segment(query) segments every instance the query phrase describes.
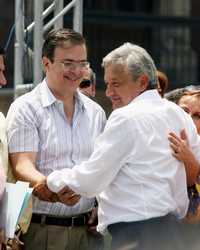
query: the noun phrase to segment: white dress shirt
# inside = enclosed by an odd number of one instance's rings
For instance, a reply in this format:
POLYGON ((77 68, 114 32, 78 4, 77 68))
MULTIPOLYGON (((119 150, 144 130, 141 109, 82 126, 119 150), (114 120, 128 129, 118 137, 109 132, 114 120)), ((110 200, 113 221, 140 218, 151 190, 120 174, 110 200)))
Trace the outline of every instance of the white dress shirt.
POLYGON ((65 169, 54 172, 47 177, 47 185, 52 191, 57 192, 67 185, 81 195, 89 197, 98 196, 99 206, 99 221, 98 230, 103 232, 107 225, 119 222, 138 221, 161 216, 172 213, 181 218, 186 214, 188 203, 186 176, 185 170, 183 164, 172 156, 172 151, 169 145, 168 137, 168 133, 173 130, 178 136, 181 130, 185 128, 189 139, 190 145, 196 155, 200 160, 200 141, 195 127, 190 117, 179 107, 173 103, 161 98, 156 90, 150 90, 145 92, 136 98, 128 105, 113 112, 108 119, 104 132, 97 139, 95 144, 94 151, 90 159, 76 166, 72 169, 65 169))
MULTIPOLYGON (((63 103, 55 98, 48 86, 45 80, 39 84, 34 90, 18 98, 10 107, 7 117, 7 130, 9 150, 10 153, 21 152, 37 152, 37 159, 36 166, 38 170, 46 176, 55 170, 66 168, 73 168, 74 165, 79 164, 83 161, 88 159, 93 151, 94 143, 97 136, 103 131, 106 121, 105 113, 99 105, 81 93, 77 93, 75 105, 75 109, 72 124, 68 122, 64 110, 63 103)), ((41 201, 35 197, 33 207, 33 213, 42 213, 63 216, 70 216, 90 211, 94 202, 94 198, 90 199, 83 196, 75 206, 67 206, 61 203, 50 203, 41 201)))

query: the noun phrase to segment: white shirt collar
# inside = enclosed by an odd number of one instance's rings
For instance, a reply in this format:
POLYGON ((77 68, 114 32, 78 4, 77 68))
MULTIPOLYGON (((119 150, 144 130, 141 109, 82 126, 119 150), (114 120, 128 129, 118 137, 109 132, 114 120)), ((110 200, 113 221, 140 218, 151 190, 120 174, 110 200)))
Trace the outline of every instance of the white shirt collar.
POLYGON ((143 100, 150 99, 155 99, 153 100, 157 99, 161 99, 161 97, 156 89, 152 89, 154 90, 148 90, 142 93, 132 100, 131 103, 132 103, 143 100))
POLYGON ((55 102, 57 101, 57 100, 53 94, 52 93, 47 84, 46 79, 44 79, 41 84, 40 89, 41 99, 43 107, 47 107, 51 105, 55 102))
MULTIPOLYGON (((53 94, 49 88, 47 84, 47 82, 45 78, 42 82, 40 87, 41 91, 40 94, 41 92, 41 98, 42 104, 44 108, 50 106, 54 103, 59 101, 53 94)), ((83 110, 85 107, 84 108, 84 103, 79 92, 77 91, 75 96, 77 105, 78 105, 79 108, 83 110)))

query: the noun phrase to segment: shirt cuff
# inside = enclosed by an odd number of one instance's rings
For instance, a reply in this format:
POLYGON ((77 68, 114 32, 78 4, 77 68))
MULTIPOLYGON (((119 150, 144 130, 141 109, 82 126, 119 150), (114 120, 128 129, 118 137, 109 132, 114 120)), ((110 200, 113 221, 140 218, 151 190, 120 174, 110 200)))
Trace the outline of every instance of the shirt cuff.
POLYGON ((47 178, 47 185, 49 189, 53 192, 57 193, 61 190, 67 185, 63 180, 62 176, 62 172, 60 171, 55 171, 51 173, 47 178))

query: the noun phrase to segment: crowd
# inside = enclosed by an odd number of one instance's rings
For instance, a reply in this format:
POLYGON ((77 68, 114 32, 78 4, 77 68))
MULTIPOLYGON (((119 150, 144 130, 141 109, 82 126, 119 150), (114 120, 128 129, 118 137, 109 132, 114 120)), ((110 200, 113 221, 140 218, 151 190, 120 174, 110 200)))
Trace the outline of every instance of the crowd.
MULTIPOLYGON (((59 250, 104 250, 104 237, 109 233, 112 237, 111 250, 180 250, 188 249, 195 250, 184 237, 184 231, 187 226, 181 222, 192 213, 195 214, 199 205, 193 202, 197 197, 192 196, 194 190, 198 193, 198 186, 200 166, 200 90, 186 88, 165 94, 169 83, 166 75, 156 69, 153 59, 145 49, 132 43, 125 43, 105 56, 102 63, 106 88, 105 94, 111 101, 113 111, 106 122, 105 111, 94 101, 96 84, 95 75, 87 59, 86 41, 82 35, 69 29, 50 30, 44 41, 42 55, 45 77, 33 90, 18 98, 11 104, 5 122, 2 115, 1 147, 0 176, 0 198, 5 187, 5 177, 7 170, 7 142, 9 154, 10 167, 16 179, 29 182, 33 189, 33 204, 30 224, 26 233, 21 236, 25 250, 38 249, 59 250)), ((0 50, 0 85, 6 84, 4 73, 5 69, 3 51, 0 50)), ((2 231, 0 243, 6 242, 2 231)))

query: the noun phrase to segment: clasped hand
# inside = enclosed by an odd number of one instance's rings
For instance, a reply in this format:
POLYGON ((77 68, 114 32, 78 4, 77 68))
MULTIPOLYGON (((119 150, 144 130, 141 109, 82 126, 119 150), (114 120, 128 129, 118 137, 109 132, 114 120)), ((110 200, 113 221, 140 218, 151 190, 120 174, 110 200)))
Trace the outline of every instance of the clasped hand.
POLYGON ((44 182, 36 184, 34 187, 33 191, 33 195, 34 195, 41 200, 49 202, 60 202, 65 204, 69 206, 73 206, 74 205, 80 200, 81 196, 77 194, 71 189, 67 186, 57 193, 55 193, 49 190, 47 185, 45 180, 44 182))

